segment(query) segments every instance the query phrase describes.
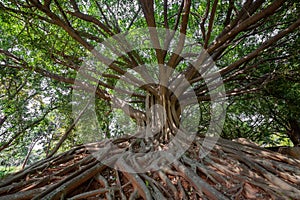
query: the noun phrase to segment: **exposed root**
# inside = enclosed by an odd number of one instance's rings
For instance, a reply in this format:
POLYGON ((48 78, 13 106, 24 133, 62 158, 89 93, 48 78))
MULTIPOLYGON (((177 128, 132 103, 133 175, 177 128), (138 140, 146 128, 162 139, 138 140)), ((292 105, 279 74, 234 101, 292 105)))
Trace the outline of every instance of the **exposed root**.
POLYGON ((166 144, 152 144, 148 141, 131 137, 127 137, 120 139, 110 140, 78 147, 60 155, 40 161, 15 174, 11 175, 0 182, 0 199, 79 199, 158 199, 282 199, 300 199, 300 160, 292 159, 277 153, 270 152, 254 145, 242 144, 226 140, 220 139, 210 153, 201 160, 198 155, 203 139, 197 138, 186 153, 169 165, 163 162, 173 159, 171 157, 155 159, 145 152, 152 152, 153 149, 164 151, 166 144), (133 173, 136 167, 142 164, 147 165, 154 161, 157 168, 144 173, 133 173), (103 159, 109 166, 102 164, 103 159), (112 142, 114 147, 108 146, 112 142), (132 152, 139 152, 133 156, 132 152))

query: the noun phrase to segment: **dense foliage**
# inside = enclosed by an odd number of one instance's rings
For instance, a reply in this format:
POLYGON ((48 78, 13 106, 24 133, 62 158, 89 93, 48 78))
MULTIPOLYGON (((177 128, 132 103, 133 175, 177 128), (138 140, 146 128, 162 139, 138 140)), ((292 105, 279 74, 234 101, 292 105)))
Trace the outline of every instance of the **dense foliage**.
MULTIPOLYGON (((116 0, 104 1, 47 1, 31 0, 27 1, 0 1, 0 137, 1 165, 10 165, 19 166, 31 163, 37 159, 51 155, 60 147, 61 152, 72 146, 83 143, 85 134, 98 130, 102 139, 124 134, 116 122, 117 117, 119 121, 130 120, 121 115, 121 107, 116 110, 112 108, 112 91, 120 76, 133 66, 155 62, 168 65, 185 75, 196 91, 202 113, 198 131, 200 135, 205 133, 210 119, 209 115, 210 111, 209 97, 205 83, 197 74, 190 75, 191 67, 172 52, 161 52, 156 49, 128 53, 106 68, 102 78, 92 73, 87 75, 91 84, 98 81, 95 103, 98 127, 86 127, 84 122, 77 124, 78 119, 72 115, 72 92, 79 89, 88 92, 88 88, 79 88, 73 87, 77 72, 95 46, 112 36, 142 27, 159 27, 178 31, 193 39, 204 48, 214 60, 224 81, 229 104, 226 121, 222 134, 223 137, 231 139, 239 137, 249 138, 260 144, 269 145, 299 145, 300 108, 299 39, 299 20, 300 4, 296 1, 264 1, 260 0, 254 1, 187 1, 122 1, 116 0)), ((147 105, 134 103, 130 104, 130 100, 140 102, 148 94, 156 96, 165 93, 163 87, 155 91, 150 87, 135 89, 136 94, 127 102, 135 111, 130 117, 139 122, 136 113, 146 113, 147 105)), ((179 43, 177 49, 181 48, 179 43)), ((143 123, 148 123, 143 119, 143 123)))

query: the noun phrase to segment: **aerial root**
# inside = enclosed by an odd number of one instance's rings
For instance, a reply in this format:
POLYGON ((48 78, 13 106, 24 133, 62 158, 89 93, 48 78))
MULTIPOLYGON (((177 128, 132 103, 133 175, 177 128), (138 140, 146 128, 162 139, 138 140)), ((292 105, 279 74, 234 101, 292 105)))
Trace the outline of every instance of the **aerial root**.
POLYGON ((169 187, 172 193, 172 196, 177 197, 178 197, 178 192, 176 188, 169 178, 168 178, 166 174, 161 171, 158 171, 158 174, 160 178, 166 186, 168 189, 169 187))
MULTIPOLYGON (((113 188, 108 188, 98 189, 83 193, 76 195, 71 198, 70 199, 70 200, 74 200, 87 199, 87 198, 96 196, 102 194, 107 194, 112 191, 114 190, 118 190, 118 188, 115 188, 111 187, 113 188)), ((112 198, 108 198, 106 199, 110 199, 112 198)))
MULTIPOLYGON (((129 149, 130 142, 137 139, 128 138, 112 142, 122 149, 114 148, 104 148, 108 143, 103 142, 84 147, 78 147, 68 152, 41 161, 19 172, 13 176, 8 177, 0 182, 0 199, 59 199, 63 198, 76 199, 90 198, 107 199, 136 199, 140 198, 147 199, 215 199, 276 199, 280 198, 293 199, 300 199, 300 161, 250 145, 241 144, 221 139, 217 143, 208 156, 199 159, 198 153, 201 146, 201 139, 194 143, 188 151, 169 165, 165 165, 162 158, 156 159, 157 169, 150 170, 144 173, 135 173, 135 168, 142 164, 147 165, 152 163, 149 154, 136 154, 136 156, 130 156, 129 149), (90 154, 89 149, 93 152, 100 150, 98 154, 90 154), (100 162, 105 158, 107 166, 100 162)), ((143 145, 143 142, 136 142, 134 150, 138 150, 138 144, 143 145)), ((157 148, 158 144, 152 147, 157 148)))
POLYGON ((121 170, 126 178, 131 182, 134 188, 134 192, 136 192, 136 189, 140 196, 141 196, 145 199, 151 199, 151 194, 147 187, 145 183, 137 173, 130 173, 130 171, 134 171, 130 166, 126 164, 125 160, 121 158, 121 161, 123 161, 123 162, 119 162, 117 166, 119 170, 121 170))

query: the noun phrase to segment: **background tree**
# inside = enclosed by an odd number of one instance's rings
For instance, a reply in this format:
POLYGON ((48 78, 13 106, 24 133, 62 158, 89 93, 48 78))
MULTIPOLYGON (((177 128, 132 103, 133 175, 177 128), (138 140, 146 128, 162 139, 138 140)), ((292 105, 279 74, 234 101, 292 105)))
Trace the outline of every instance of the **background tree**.
MULTIPOLYGON (((223 137, 231 138, 240 137, 244 137, 252 139, 252 140, 265 145, 280 145, 291 143, 296 147, 299 143, 299 109, 298 105, 299 93, 299 64, 295 61, 299 59, 299 52, 295 49, 294 56, 285 60, 277 66, 273 66, 273 80, 272 80, 262 88, 262 90, 253 94, 241 96, 232 100, 232 102, 227 111, 228 115, 227 114, 228 119, 227 123, 228 127, 223 130, 224 132, 223 137)), ((287 45, 289 49, 294 49, 292 48, 298 49, 299 44, 298 40, 291 40, 287 45)), ((265 68, 268 69, 274 63, 268 63, 265 68)))

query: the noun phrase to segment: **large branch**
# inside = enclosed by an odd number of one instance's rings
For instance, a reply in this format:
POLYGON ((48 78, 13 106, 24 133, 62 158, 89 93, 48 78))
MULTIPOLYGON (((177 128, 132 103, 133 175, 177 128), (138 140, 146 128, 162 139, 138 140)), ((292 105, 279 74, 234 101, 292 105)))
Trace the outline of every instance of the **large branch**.
MULTIPOLYGON (((59 26, 65 30, 71 37, 81 44, 86 48, 93 53, 93 55, 105 65, 119 74, 123 75, 127 72, 121 68, 117 63, 110 59, 93 49, 93 47, 81 38, 82 31, 75 30, 71 25, 71 24, 66 22, 67 18, 65 13, 56 1, 56 6, 60 7, 60 11, 63 15, 65 20, 61 19, 50 10, 50 6, 43 5, 38 1, 31 0, 31 3, 37 8, 48 16, 52 20, 42 20, 59 26)), ((126 65, 122 65, 123 68, 126 67, 130 69, 138 69, 135 67, 144 64, 137 52, 127 52, 127 48, 132 48, 130 44, 125 40, 121 37, 113 37, 117 42, 118 47, 107 43, 105 43, 105 46, 117 55, 122 55, 121 57, 126 63, 126 65), (128 55, 129 59, 124 55, 128 55), (122 52, 117 49, 120 48, 122 52), (123 55, 123 52, 127 53, 123 55)), ((83 20, 89 22, 93 23, 98 26, 112 37, 114 34, 111 30, 93 16, 81 13, 75 1, 71 1, 71 3, 75 11, 76 12, 70 12, 68 13, 83 20)), ((138 85, 143 85, 142 87, 147 91, 156 95, 157 91, 152 87, 150 85, 146 85, 135 77, 129 74, 130 80, 138 85)), ((54 79, 69 83, 71 83, 75 80, 67 80, 54 74, 49 74, 42 70, 38 69, 43 75, 51 76, 54 79)), ((150 76, 146 70, 135 71, 138 72, 146 82, 153 82, 150 76)), ((113 89, 109 84, 101 83, 100 85, 108 88, 113 89)), ((67 65, 62 61, 59 62, 64 64, 64 65, 72 69, 75 68, 71 65, 67 65)), ((104 76, 106 75, 101 73, 96 74, 96 76, 104 76)), ((30 13, 22 12, 23 15, 30 15, 30 13)), ((86 73, 84 76, 87 77, 94 79, 86 73)), ((8 9, 1 4, 1 8, 3 7, 6 9, 8 9)), ((136 96, 141 96, 137 95, 133 94, 136 96)))
MULTIPOLYGON (((1 49, 0 50, 0 54, 3 54, 11 59, 12 59, 13 62, 17 64, 18 65, 9 65, 5 64, 4 67, 8 67, 20 69, 24 69, 30 71, 34 71, 39 74, 41 74, 41 75, 52 79, 57 81, 62 82, 73 85, 75 83, 75 79, 74 78, 70 78, 56 74, 46 70, 39 67, 34 67, 29 65, 27 62, 11 53, 5 50, 1 49)), ((82 89, 89 91, 93 91, 93 87, 91 85, 89 88, 88 84, 87 84, 83 82, 77 81, 77 85, 82 89)), ((97 95, 101 98, 107 100, 109 99, 109 96, 106 91, 99 89, 97 91, 97 95)))
POLYGON ((208 44, 211 34, 213 26, 214 19, 217 8, 218 2, 218 0, 214 0, 213 6, 211 11, 210 16, 208 28, 207 33, 205 39, 204 45, 204 49, 206 49, 208 45, 208 44))
MULTIPOLYGON (((223 76, 223 77, 227 75, 231 72, 236 69, 239 69, 240 72, 243 70, 238 67, 245 63, 255 58, 262 52, 266 49, 273 45, 282 38, 286 35, 292 32, 300 26, 300 17, 299 19, 284 30, 283 30, 276 35, 272 37, 266 41, 258 48, 247 55, 228 66, 220 70, 219 72, 210 74, 205 77, 207 79, 211 82, 217 78, 219 77, 219 75, 223 76)), ((239 91, 229 91, 226 95, 233 96, 234 96, 250 92, 252 92, 253 91, 248 89, 244 90, 236 89, 239 91)), ((209 100, 210 98, 209 96, 205 96, 198 99, 202 100, 209 100)), ((204 79, 202 78, 204 77, 200 77, 199 81, 204 79)), ((258 82, 261 83, 263 82, 258 82)))
POLYGON ((205 22, 208 16, 210 7, 210 0, 207 0, 206 9, 204 16, 202 18, 200 25, 200 27, 202 34, 203 39, 206 40, 205 22))
MULTIPOLYGON (((126 114, 132 118, 138 121, 145 121, 145 114, 139 110, 135 109, 126 102, 123 100, 113 97, 104 90, 100 89, 99 87, 95 88, 95 87, 85 82, 78 81, 77 80, 75 85, 75 79, 73 78, 67 78, 63 76, 58 75, 38 67, 33 67, 29 65, 23 60, 14 55, 7 51, 0 49, 0 55, 1 53, 9 57, 15 61, 19 66, 8 66, 6 67, 11 67, 33 71, 34 71, 46 77, 59 81, 60 82, 64 82, 73 85, 73 89, 74 88, 78 90, 83 90, 89 92, 95 92, 95 95, 99 98, 113 102, 116 108, 118 108, 122 109, 125 113, 126 114)), ((115 87, 117 88, 114 88, 116 92, 120 92, 124 94, 132 94, 131 92, 115 87)), ((144 97, 143 95, 133 94, 134 97, 135 96, 142 98, 144 97)), ((97 81, 96 78, 95 81, 97 81)))
MULTIPOLYGON (((178 29, 181 16, 184 6, 185 5, 184 0, 182 0, 181 4, 176 15, 175 23, 173 28, 172 31, 169 31, 169 29, 166 29, 166 35, 164 43, 164 51, 165 49, 163 57, 165 58, 167 54, 167 50, 170 48, 170 44, 175 35, 175 34, 178 29)), ((163 8, 165 9, 165 14, 167 11, 167 7, 163 8)), ((166 4, 165 6, 167 6, 166 4)))
POLYGON ((183 49, 185 41, 187 28, 189 17, 190 12, 191 2, 190 0, 185 0, 184 3, 183 13, 182 18, 180 29, 179 41, 178 42, 176 48, 167 64, 168 67, 175 68, 176 66, 176 62, 183 49))
MULTIPOLYGON (((257 57, 261 52, 275 44, 275 43, 286 35, 294 31, 300 24, 300 19, 297 20, 297 21, 293 23, 287 28, 283 30, 263 43, 262 45, 250 53, 226 67, 220 70, 219 72, 210 74, 205 77, 208 78, 213 78, 213 79, 219 76, 219 75, 224 76, 231 72, 232 71, 239 68, 241 65, 257 57)), ((196 77, 195 76, 197 71, 191 67, 185 72, 187 79, 190 80, 193 78, 198 78, 196 77)), ((276 10, 274 6, 272 6, 273 4, 266 9, 264 10, 267 10, 265 14, 269 13, 271 9, 275 9, 276 10)), ((197 64, 197 60, 195 66, 201 65, 202 64, 197 64)), ((202 58, 200 57, 201 59, 197 59, 202 62, 202 58)), ((256 15, 262 16, 258 12, 258 14, 256 15)), ((206 71, 202 71, 203 74, 206 71)), ((234 31, 235 29, 231 30, 234 31)))
POLYGON ((70 14, 85 21, 90 22, 94 24, 106 32, 109 36, 113 36, 115 34, 111 31, 113 30, 110 30, 108 26, 104 25, 104 24, 94 17, 90 15, 82 13, 79 10, 74 12, 68 11, 69 15, 70 14))
POLYGON ((51 11, 49 8, 49 7, 42 5, 39 1, 35 0, 29 0, 35 7, 44 13, 54 21, 52 22, 61 27, 73 38, 81 44, 87 49, 91 51, 93 48, 94 47, 84 40, 82 38, 69 24, 65 22, 58 16, 52 12, 51 11))
POLYGON ((149 30, 152 44, 155 49, 156 55, 158 62, 159 65, 163 65, 164 63, 163 51, 160 44, 157 31, 154 29, 150 29, 156 27, 156 24, 154 14, 154 4, 153 0, 146 0, 148 1, 143 0, 139 0, 140 3, 148 26, 150 28, 149 30))
POLYGON ((292 32, 300 26, 300 17, 299 19, 284 30, 280 32, 276 35, 272 37, 266 41, 258 48, 252 52, 245 56, 239 60, 226 67, 222 69, 221 69, 219 73, 223 76, 227 74, 233 70, 237 68, 242 64, 258 56, 261 52, 270 47, 286 35, 292 32))
MULTIPOLYGON (((270 5, 266 8, 254 15, 248 18, 241 22, 231 30, 227 33, 223 35, 221 34, 219 38, 211 45, 208 47, 207 52, 210 56, 211 55, 220 47, 235 38, 235 36, 241 32, 246 31, 249 26, 254 24, 261 20, 262 19, 269 17, 269 16, 274 14, 277 9, 284 3, 284 0, 277 0, 270 5)), ((193 79, 202 65, 204 60, 206 60, 206 59, 202 57, 205 57, 203 53, 200 53, 200 54, 196 61, 183 72, 183 76, 181 76, 181 80, 184 77, 189 81, 193 79)), ((201 68, 201 73, 203 74, 210 68, 203 68, 202 70, 201 68)), ((259 0, 258 3, 254 5, 256 6, 251 7, 252 8, 252 12, 254 12, 254 7, 257 8, 256 7, 260 5, 259 0)), ((181 82, 182 81, 177 81, 178 82, 174 84, 176 89, 181 82)), ((184 88, 182 88, 181 91, 184 91, 184 88)))
POLYGON ((276 12, 276 10, 282 6, 285 1, 283 0, 277 0, 274 2, 266 8, 262 10, 256 14, 252 16, 251 16, 236 26, 231 30, 227 33, 219 38, 211 45, 209 47, 206 51, 210 54, 219 47, 225 43, 232 38, 234 38, 236 35, 245 30, 250 26, 256 23, 260 20, 264 18, 266 18, 272 15, 276 12))

